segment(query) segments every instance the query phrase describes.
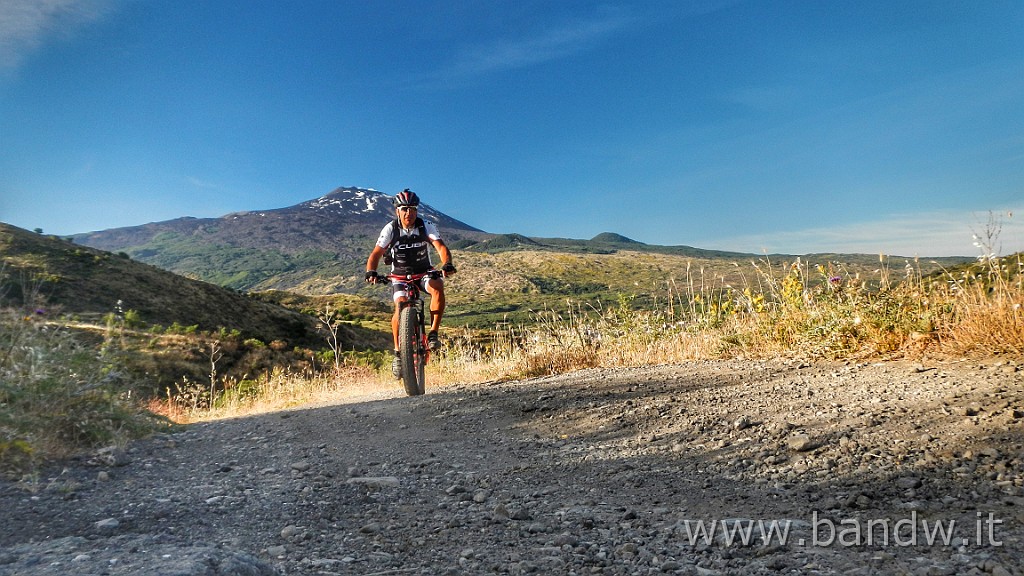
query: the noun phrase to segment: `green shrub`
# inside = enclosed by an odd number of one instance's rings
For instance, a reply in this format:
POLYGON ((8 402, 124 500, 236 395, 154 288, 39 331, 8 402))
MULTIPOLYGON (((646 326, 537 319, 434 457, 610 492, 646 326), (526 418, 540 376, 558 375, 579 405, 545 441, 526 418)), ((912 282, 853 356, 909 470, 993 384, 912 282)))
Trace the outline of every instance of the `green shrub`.
POLYGON ((12 309, 0 309, 0 471, 6 475, 22 473, 36 461, 71 454, 83 449, 117 444, 154 430, 158 423, 157 419, 128 400, 128 385, 115 358, 81 342, 69 330, 45 322, 43 318, 12 309))
POLYGON ((136 328, 142 326, 143 323, 141 319, 141 316, 138 311, 132 309, 128 309, 124 314, 123 320, 125 327, 132 328, 136 328))
POLYGON ((243 341, 243 345, 249 348, 254 349, 261 349, 266 348, 266 344, 262 341, 256 338, 249 338, 243 341))

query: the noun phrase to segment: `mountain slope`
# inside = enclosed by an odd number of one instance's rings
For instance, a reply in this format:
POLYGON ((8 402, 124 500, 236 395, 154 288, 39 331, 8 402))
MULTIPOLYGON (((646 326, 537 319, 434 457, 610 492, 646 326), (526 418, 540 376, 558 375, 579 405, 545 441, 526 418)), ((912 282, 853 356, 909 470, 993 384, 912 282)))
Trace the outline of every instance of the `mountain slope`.
MULTIPOLYGON (((185 218, 74 235, 75 242, 105 250, 114 251, 144 244, 161 235, 173 235, 243 248, 274 248, 289 254, 312 250, 331 250, 343 244, 347 238, 372 235, 374 239, 382 226, 394 216, 389 196, 371 189, 339 188, 321 197, 285 208, 231 213, 218 218, 185 218)), ((483 232, 448 216, 425 204, 421 208, 421 215, 438 223, 441 228, 457 239, 464 235, 477 236, 483 232)))
POLYGON ((244 336, 266 341, 279 340, 291 345, 312 345, 323 348, 323 339, 316 331, 315 319, 275 305, 255 300, 226 288, 186 278, 152 266, 101 250, 80 246, 52 236, 45 236, 0 223, 0 265, 5 275, 2 291, 6 304, 22 305, 26 294, 36 290, 44 297, 47 306, 80 318, 96 320, 115 310, 119 302, 121 310, 135 310, 146 324, 169 326, 175 323, 185 326, 197 325, 199 330, 212 331, 220 329, 237 330, 244 336))
POLYGON ((286 295, 244 293, 189 278, 117 254, 81 246, 53 236, 45 236, 0 223, 0 307, 39 309, 39 320, 68 327, 88 342, 99 343, 116 337, 116 353, 125 366, 126 383, 144 397, 165 394, 169 389, 211 379, 211 365, 224 383, 241 381, 274 369, 301 371, 320 368, 331 360, 321 354, 329 345, 315 316, 329 306, 340 314, 337 334, 339 349, 364 361, 375 358, 373 351, 391 348, 391 338, 384 321, 391 313, 383 303, 366 301, 347 294, 297 300, 286 295), (108 327, 107 316, 120 310, 122 322, 108 327))

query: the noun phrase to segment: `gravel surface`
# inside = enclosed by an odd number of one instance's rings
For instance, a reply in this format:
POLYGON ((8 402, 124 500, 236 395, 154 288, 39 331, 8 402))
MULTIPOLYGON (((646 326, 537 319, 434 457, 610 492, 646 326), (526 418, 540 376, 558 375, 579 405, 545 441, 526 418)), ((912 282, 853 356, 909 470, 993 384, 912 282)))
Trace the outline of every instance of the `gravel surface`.
POLYGON ((586 370, 556 377, 428 390, 426 397, 405 398, 397 382, 387 397, 202 424, 67 462, 27 484, 0 483, 0 575, 85 574, 235 575, 312 574, 915 574, 1021 574, 1024 563, 1024 372, 1004 360, 851 364, 723 361, 629 369, 586 370))

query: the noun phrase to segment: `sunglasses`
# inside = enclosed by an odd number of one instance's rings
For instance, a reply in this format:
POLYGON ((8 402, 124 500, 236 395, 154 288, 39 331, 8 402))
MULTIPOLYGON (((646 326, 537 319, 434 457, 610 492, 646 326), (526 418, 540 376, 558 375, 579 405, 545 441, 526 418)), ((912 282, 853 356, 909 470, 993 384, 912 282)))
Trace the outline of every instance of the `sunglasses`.
POLYGON ((403 206, 398 208, 398 211, 403 212, 416 212, 418 211, 417 207, 409 206, 403 206))

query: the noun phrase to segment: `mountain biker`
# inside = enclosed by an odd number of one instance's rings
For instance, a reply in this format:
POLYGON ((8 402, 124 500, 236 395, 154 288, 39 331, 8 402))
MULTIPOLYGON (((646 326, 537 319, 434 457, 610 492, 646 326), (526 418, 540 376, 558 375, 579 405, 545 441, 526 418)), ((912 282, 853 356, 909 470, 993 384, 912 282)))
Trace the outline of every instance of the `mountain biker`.
MULTIPOLYGON (((433 269, 430 258, 429 245, 434 247, 442 261, 441 271, 445 277, 454 274, 456 270, 452 263, 452 255, 440 235, 435 223, 418 217, 419 197, 407 188, 392 199, 397 217, 382 229, 376 243, 367 260, 365 278, 367 282, 374 283, 384 279, 376 270, 381 259, 392 266, 391 273, 403 275, 423 273, 433 269)), ((421 286, 430 294, 430 326, 427 338, 430 350, 438 350, 441 345, 437 336, 445 306, 444 281, 440 278, 423 277, 421 286)), ((391 368, 396 378, 402 377, 399 353, 399 324, 401 304, 407 300, 406 282, 392 279, 392 292, 395 308, 392 320, 392 326, 395 357, 391 368)))

